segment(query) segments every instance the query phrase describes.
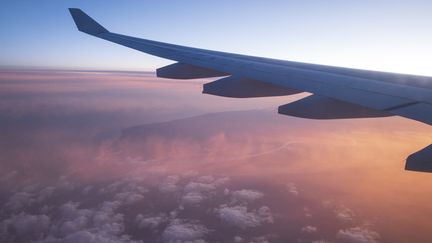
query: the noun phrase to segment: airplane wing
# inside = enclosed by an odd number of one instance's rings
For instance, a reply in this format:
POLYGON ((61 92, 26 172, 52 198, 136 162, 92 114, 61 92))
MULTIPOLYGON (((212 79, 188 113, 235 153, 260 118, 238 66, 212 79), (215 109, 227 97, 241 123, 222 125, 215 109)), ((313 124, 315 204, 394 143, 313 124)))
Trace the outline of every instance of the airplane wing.
MULTIPOLYGON (((310 96, 288 104, 282 105, 277 109, 279 113, 298 117, 316 119, 332 119, 382 117, 397 115, 432 125, 432 78, 421 76, 372 71, 337 67, 279 60, 200 49, 159 42, 127 36, 110 32, 79 9, 70 8, 70 12, 79 30, 90 35, 159 57, 175 61, 176 63, 157 69, 157 77, 176 79, 189 79, 215 77, 221 77, 221 79, 203 85, 203 93, 221 96, 239 98, 289 95, 304 92, 311 92, 310 96)), ((432 145, 410 156, 407 160, 406 169, 432 172, 432 145)))

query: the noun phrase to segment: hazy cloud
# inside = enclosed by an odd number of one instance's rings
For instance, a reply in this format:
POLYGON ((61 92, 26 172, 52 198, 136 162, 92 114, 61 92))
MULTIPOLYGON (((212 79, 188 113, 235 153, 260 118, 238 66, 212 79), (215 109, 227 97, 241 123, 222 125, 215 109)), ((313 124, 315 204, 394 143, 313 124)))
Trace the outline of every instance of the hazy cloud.
POLYGON ((135 220, 139 228, 147 228, 154 229, 158 227, 163 223, 167 222, 169 218, 166 214, 162 213, 158 215, 145 215, 139 214, 137 215, 135 220))
POLYGON ((350 209, 345 206, 342 205, 342 206, 337 207, 335 210, 336 217, 342 222, 346 223, 351 222, 353 221, 355 217, 355 213, 350 209))
POLYGON ((272 212, 271 214, 270 208, 266 206, 261 206, 257 211, 257 213, 262 223, 263 222, 268 223, 272 223, 274 222, 272 212))
POLYGON ((343 230, 339 230, 339 231, 336 236, 336 238, 346 243, 375 243, 379 242, 380 236, 377 232, 365 228, 359 227, 354 227, 347 229, 343 230))
POLYGON ((231 207, 224 205, 217 209, 216 211, 219 218, 223 221, 231 225, 236 226, 240 228, 255 227, 260 225, 261 223, 258 217, 254 213, 250 212, 247 211, 247 207, 245 206, 237 206, 231 207))
POLYGON ((263 193, 258 191, 246 189, 242 189, 244 190, 240 190, 232 192, 232 197, 235 201, 246 202, 250 202, 254 201, 263 197, 264 195, 263 193))
POLYGON ((28 192, 17 192, 11 196, 5 206, 9 209, 14 211, 18 211, 21 210, 34 202, 34 199, 32 199, 32 194, 28 192))
POLYGON ((195 205, 200 203, 206 200, 206 196, 199 192, 188 192, 187 194, 183 195, 181 199, 183 203, 188 204, 190 204, 195 205))
POLYGON ((255 237, 249 242, 252 243, 268 243, 270 242, 267 238, 266 236, 258 236, 260 237, 255 237))
POLYGON ((184 222, 184 221, 178 219, 172 221, 167 227, 162 234, 162 238, 164 242, 168 243, 187 242, 206 242, 202 239, 210 232, 204 225, 202 225, 195 223, 184 222))
POLYGON ((303 207, 304 216, 307 218, 311 218, 312 216, 311 210, 307 207, 303 207))
POLYGON ((225 205, 221 206, 215 210, 219 218, 223 221, 231 225, 241 228, 255 227, 259 226, 263 223, 273 223, 273 218, 269 208, 265 206, 261 207, 256 211, 248 211, 247 206, 232 206, 232 207, 225 205))
POLYGON ((4 242, 15 238, 20 239, 23 241, 28 241, 34 239, 39 239, 45 235, 46 235, 49 229, 51 220, 47 215, 31 215, 23 213, 16 215, 12 215, 9 219, 4 220, 0 223, 0 227, 3 234, 0 235, 0 239, 4 238, 4 242))
POLYGON ((293 195, 297 196, 299 193, 296 185, 292 182, 288 183, 286 185, 288 192, 289 192, 293 195))
POLYGON ((118 193, 115 195, 115 199, 122 202, 122 204, 124 204, 128 205, 136 203, 144 199, 144 196, 141 194, 133 192, 120 192, 122 193, 118 193))
POLYGON ((199 192, 208 193, 216 189, 216 186, 210 183, 191 182, 190 182, 185 186, 184 191, 187 192, 199 192))
POLYGON ((301 230, 302 232, 309 233, 313 233, 317 232, 317 227, 313 226, 304 226, 301 230))
POLYGON ((234 239, 234 243, 240 243, 244 241, 244 239, 243 238, 239 236, 235 236, 234 239))
POLYGON ((159 190, 164 193, 168 193, 175 192, 178 188, 177 182, 178 184, 180 180, 180 177, 176 175, 172 175, 165 178, 165 179, 159 186, 159 190))

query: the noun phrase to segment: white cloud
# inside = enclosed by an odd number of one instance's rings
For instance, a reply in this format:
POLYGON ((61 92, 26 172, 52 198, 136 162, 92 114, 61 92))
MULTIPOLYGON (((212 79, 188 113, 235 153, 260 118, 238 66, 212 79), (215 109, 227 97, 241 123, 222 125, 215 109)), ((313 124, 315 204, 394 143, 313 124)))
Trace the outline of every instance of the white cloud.
POLYGON ((75 202, 67 202, 59 207, 59 210, 61 214, 62 218, 62 219, 67 220, 74 219, 81 216, 89 216, 91 213, 91 211, 87 209, 78 209, 79 203, 75 202))
POLYGON ((352 223, 355 219, 356 215, 355 215, 354 211, 340 203, 335 202, 331 200, 325 200, 321 202, 323 203, 322 204, 325 208, 333 210, 337 219, 343 223, 352 223))
POLYGON ((162 238, 165 243, 189 242, 204 242, 203 238, 210 232, 205 226, 199 224, 193 223, 184 222, 178 219, 172 221, 164 231, 162 234, 162 238))
POLYGON ((380 237, 380 235, 376 232, 365 228, 359 227, 354 227, 347 229, 343 230, 339 230, 339 231, 336 236, 336 238, 346 243, 377 243, 380 237))
POLYGON ((167 222, 168 221, 168 217, 166 214, 152 215, 154 216, 149 215, 145 215, 139 214, 136 217, 135 221, 136 221, 138 228, 147 228, 154 229, 158 227, 163 223, 167 222))
POLYGON ((311 226, 304 226, 301 230, 302 232, 309 233, 313 233, 317 232, 318 228, 317 230, 317 227, 311 226))
POLYGON ((224 177, 220 178, 216 178, 210 175, 208 176, 202 176, 197 178, 193 181, 188 182, 184 187, 183 191, 185 194, 181 198, 181 202, 187 204, 192 205, 196 205, 208 199, 217 193, 217 187, 227 182, 228 178, 224 177))
POLYGON ((115 213, 114 211, 120 206, 119 202, 113 201, 115 202, 107 202, 103 203, 100 209, 94 213, 92 220, 93 220, 94 225, 98 226, 98 227, 101 231, 106 232, 110 234, 119 234, 124 231, 123 216, 123 214, 115 213))
POLYGON ((1 176, 0 181, 4 181, 5 182, 10 180, 14 178, 18 173, 16 170, 12 170, 14 171, 11 171, 6 174, 1 176))
MULTIPOLYGON (((48 222, 48 226, 41 222, 38 231, 44 235, 27 233, 25 241, 34 241, 42 243, 87 242, 135 242, 127 235, 139 228, 152 235, 148 238, 160 237, 165 242, 202 242, 212 231, 202 224, 192 220, 180 220, 179 216, 201 217, 198 213, 215 213, 204 217, 213 216, 211 220, 220 219, 222 223, 242 228, 256 227, 269 223, 273 223, 273 214, 267 206, 258 207, 254 204, 245 203, 258 200, 264 197, 264 193, 254 190, 245 190, 230 191, 228 185, 223 185, 230 180, 226 177, 210 176, 169 176, 164 178, 157 174, 148 176, 143 179, 132 177, 101 185, 100 183, 93 185, 77 184, 68 177, 64 176, 59 179, 62 185, 45 187, 40 186, 26 187, 26 192, 15 193, 10 199, 10 204, 18 205, 17 209, 46 215, 48 222), (227 204, 205 212, 194 212, 186 205, 195 205, 203 202, 210 203, 213 197, 218 200, 224 200, 227 204), (173 201, 167 204, 153 204, 155 198, 162 197, 173 201), (151 183, 146 183, 156 177, 162 178, 151 183), (136 227, 130 227, 125 223, 133 223, 136 227), (40 204, 47 204, 38 208, 32 207, 40 204), (77 202, 60 201, 65 200, 79 200, 77 202), (133 212, 145 212, 138 215, 133 212), (133 207, 126 206, 134 203, 133 207)), ((12 223, 13 218, 10 214, 5 216, 8 222, 0 222, 0 241, 12 239, 19 239, 16 233, 15 227, 12 223)), ((244 238, 242 242, 266 242, 253 238, 244 238)), ((42 221, 44 217, 35 215, 42 221)), ((23 226, 20 232, 31 232, 25 231, 23 226)), ((230 235, 231 239, 234 240, 234 235, 230 235)), ((35 224, 31 227, 36 228, 35 224)))
POLYGON ((227 188, 225 188, 223 192, 224 196, 225 194, 226 196, 230 194, 230 190, 227 188))
POLYGON ((122 193, 118 193, 115 195, 115 199, 121 201, 123 205, 124 204, 127 205, 134 204, 144 199, 144 196, 141 194, 133 192, 120 192, 122 193))
POLYGON ((105 201, 98 207, 94 209, 79 209, 80 203, 70 202, 66 203, 59 207, 60 217, 53 228, 51 237, 62 242, 131 242, 123 236, 124 232, 124 228, 123 215, 115 212, 120 207, 121 203, 117 201, 105 201))
POLYGON ((142 178, 130 178, 127 183, 122 189, 123 192, 135 192, 139 194, 143 194, 148 192, 148 189, 142 185, 142 178))
POLYGON ((181 199, 183 203, 191 205, 195 205, 200 203, 206 200, 206 196, 199 192, 188 192, 187 194, 183 195, 181 199))
POLYGON ((193 182, 189 182, 185 187, 184 190, 186 193, 191 192, 199 192, 208 193, 216 189, 215 185, 208 183, 193 182))
POLYGON ((222 205, 217 209, 215 210, 218 217, 223 221, 229 224, 240 228, 244 228, 255 227, 259 226, 263 223, 273 223, 273 218, 269 208, 265 206, 261 207, 258 211, 248 211, 247 206, 236 206, 230 207, 226 205, 222 205))
POLYGON ((33 194, 26 192, 17 192, 10 197, 8 201, 5 205, 8 209, 10 209, 14 211, 18 211, 23 209, 27 206, 32 204, 34 201, 34 199, 32 199, 33 194))
POLYGON ((244 239, 243 238, 239 236, 235 236, 234 239, 234 243, 240 243, 244 241, 244 239))
POLYGON ((288 183, 286 185, 288 192, 289 192, 293 195, 297 196, 299 193, 296 185, 292 182, 288 183))
POLYGON ((227 177, 222 177, 220 178, 219 178, 213 181, 213 183, 215 186, 219 186, 225 184, 231 180, 227 177))
POLYGON ((255 213, 247 211, 247 207, 243 206, 239 206, 229 207, 225 205, 224 207, 224 205, 220 207, 220 208, 216 210, 218 217, 228 224, 242 228, 255 227, 260 225, 261 223, 259 219, 255 213))
POLYGON ((201 176, 196 179, 197 182, 206 183, 211 183, 216 179, 211 175, 207 175, 205 176, 201 176))
POLYGON ((269 243, 269 239, 268 241, 267 237, 263 236, 259 236, 261 237, 256 237, 251 240, 250 243, 269 243))
POLYGON ((244 190, 240 190, 232 192, 232 197, 235 201, 246 202, 251 202, 261 198, 265 195, 261 192, 253 190, 243 189, 244 190))
MULTIPOLYGON (((18 238, 24 241, 27 241, 23 239, 29 239, 36 238, 47 233, 49 229, 50 225, 50 218, 46 215, 31 215, 23 213, 16 215, 12 215, 9 219, 4 220, 0 223, 0 227, 4 233, 10 231, 14 232, 14 233, 18 238)), ((11 238, 14 239, 13 235, 11 238)))
POLYGON ((257 211, 258 216, 259 215, 261 221, 267 223, 273 223, 273 216, 271 212, 269 207, 265 206, 261 206, 257 211))
POLYGON ((71 181, 69 181, 67 176, 63 175, 61 176, 60 176, 58 181, 57 184, 57 188, 60 188, 64 190, 74 190, 76 187, 75 183, 71 181))
POLYGON ((39 202, 40 202, 44 201, 50 197, 51 197, 54 192, 56 188, 52 186, 48 186, 41 190, 39 192, 36 200, 39 202))
POLYGON ((121 189, 121 187, 123 187, 126 182, 125 180, 119 180, 121 181, 116 181, 100 189, 99 188, 99 193, 104 194, 109 194, 107 195, 113 194, 121 189))
MULTIPOLYGON (((142 185, 142 178, 137 178, 133 177, 131 178, 127 178, 117 181, 97 190, 100 194, 109 195, 109 196, 115 194, 119 200, 125 203, 132 203, 136 202, 134 199, 138 201, 142 199, 143 194, 147 193, 148 189, 142 185)), ((82 191, 83 194, 88 194, 92 189, 93 191, 93 186, 86 186, 82 191)))
MULTIPOLYGON (((121 236, 121 237, 110 235, 103 234, 86 230, 82 230, 84 231, 79 231, 69 235, 63 239, 55 242, 62 243, 142 243, 142 241, 135 241, 131 240, 126 236, 121 236)), ((54 243, 53 241, 45 241, 47 242, 54 243)))
POLYGON ((87 231, 79 231, 71 234, 64 238, 63 242, 68 243, 104 243, 102 242, 112 243, 119 242, 115 239, 113 239, 109 237, 101 235, 96 233, 97 234, 87 231))
POLYGON ((159 186, 159 190, 164 193, 171 193, 177 191, 178 187, 177 183, 178 184, 180 180, 180 177, 176 175, 170 175, 172 176, 168 176, 159 186))
POLYGON ((355 217, 355 213, 350 209, 344 206, 339 206, 341 207, 337 207, 335 210, 336 217, 342 222, 346 223, 351 222, 353 221, 355 217))
POLYGON ((125 160, 127 160, 124 162, 132 164, 144 164, 148 162, 148 161, 145 160, 141 157, 140 156, 136 157, 127 156, 125 160))
POLYGON ((312 218, 312 214, 310 209, 308 207, 304 207, 303 209, 304 215, 306 218, 312 218))
POLYGON ((90 218, 92 214, 92 211, 87 209, 78 209, 79 203, 68 202, 68 203, 62 205, 59 209, 62 217, 60 222, 58 222, 58 236, 66 236, 86 228, 88 226, 90 218))
POLYGON ((86 195, 87 194, 95 187, 93 186, 89 185, 91 186, 87 186, 82 190, 82 194, 86 195))

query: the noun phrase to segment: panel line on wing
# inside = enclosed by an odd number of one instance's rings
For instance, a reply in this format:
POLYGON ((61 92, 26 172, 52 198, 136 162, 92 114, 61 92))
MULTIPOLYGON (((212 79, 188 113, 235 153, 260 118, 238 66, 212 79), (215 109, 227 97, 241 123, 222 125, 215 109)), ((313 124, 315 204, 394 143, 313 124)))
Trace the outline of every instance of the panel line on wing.
POLYGON ((389 111, 398 109, 403 108, 405 107, 414 105, 419 103, 421 102, 411 102, 409 103, 403 104, 396 106, 385 109, 383 110, 388 111, 389 111))

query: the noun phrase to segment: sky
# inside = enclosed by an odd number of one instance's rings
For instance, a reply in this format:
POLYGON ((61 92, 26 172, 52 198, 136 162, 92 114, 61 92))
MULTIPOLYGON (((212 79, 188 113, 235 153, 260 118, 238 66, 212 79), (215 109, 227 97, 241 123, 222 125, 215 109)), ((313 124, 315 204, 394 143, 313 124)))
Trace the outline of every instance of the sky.
POLYGON ((86 35, 77 31, 66 8, 73 7, 81 8, 112 32, 188 46, 296 61, 432 76, 430 65, 430 58, 432 51, 431 17, 432 5, 431 1, 344 1, 340 0, 324 1, 227 1, 199 1, 195 0, 175 1, 57 1, 51 0, 33 1, 27 0, 19 1, 3 0, 0 10, 0 54, 0 65, 4 68, 18 67, 23 68, 132 70, 152 70, 171 62, 154 57, 86 35))

